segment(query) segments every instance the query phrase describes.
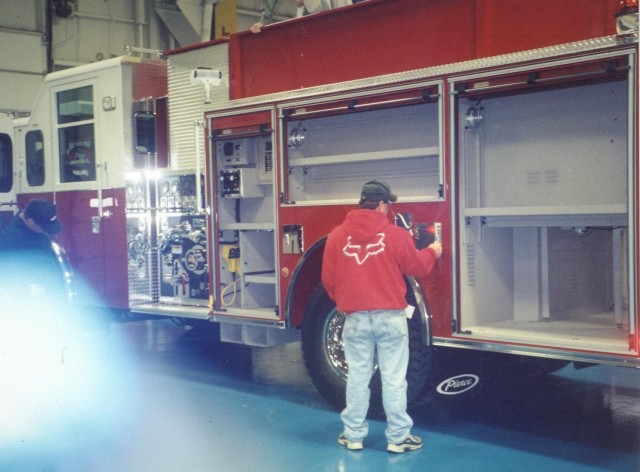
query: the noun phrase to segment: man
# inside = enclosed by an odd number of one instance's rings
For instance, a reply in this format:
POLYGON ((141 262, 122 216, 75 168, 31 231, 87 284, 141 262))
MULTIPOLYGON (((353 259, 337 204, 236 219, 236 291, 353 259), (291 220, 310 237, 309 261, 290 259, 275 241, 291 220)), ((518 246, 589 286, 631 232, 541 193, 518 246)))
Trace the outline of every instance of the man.
POLYGON ((5 229, 0 238, 0 267, 2 267, 0 278, 7 279, 3 285, 6 289, 7 284, 23 289, 30 288, 29 296, 41 296, 47 289, 51 292, 60 294, 64 292, 64 286, 60 286, 62 279, 60 266, 57 257, 53 251, 51 236, 56 234, 60 231, 62 226, 57 217, 55 205, 44 199, 32 199, 27 205, 24 210, 17 213, 12 221, 5 229))
POLYGON ((58 233, 61 229, 61 224, 57 217, 55 205, 44 199, 33 199, 27 205, 25 209, 17 214, 0 237, 0 252, 33 251, 38 251, 47 252, 51 250, 51 240, 50 236, 58 233))
POLYGON ((367 414, 370 396, 369 383, 373 372, 375 351, 382 379, 383 404, 387 419, 386 438, 388 443, 387 450, 398 454, 422 448, 422 439, 411 434, 412 420, 407 413, 407 384, 406 377, 409 355, 407 316, 406 287, 404 275, 417 277, 426 276, 442 253, 442 247, 438 241, 421 250, 415 249, 412 234, 388 222, 389 207, 397 198, 386 183, 374 180, 366 183, 362 190, 358 209, 349 212, 344 222, 331 232, 325 246, 322 271, 322 282, 332 300, 336 302, 337 310, 346 314, 343 332, 345 356, 349 369, 346 392, 346 408, 340 413, 344 428, 337 442, 351 450, 361 450, 368 431, 367 414))
MULTIPOLYGON (((296 17, 300 17, 319 12, 352 4, 352 0, 295 0, 297 10, 296 17)), ((262 0, 262 11, 260 20, 251 26, 250 30, 254 33, 259 33, 265 25, 269 24, 274 22, 275 8, 279 0, 262 0)))

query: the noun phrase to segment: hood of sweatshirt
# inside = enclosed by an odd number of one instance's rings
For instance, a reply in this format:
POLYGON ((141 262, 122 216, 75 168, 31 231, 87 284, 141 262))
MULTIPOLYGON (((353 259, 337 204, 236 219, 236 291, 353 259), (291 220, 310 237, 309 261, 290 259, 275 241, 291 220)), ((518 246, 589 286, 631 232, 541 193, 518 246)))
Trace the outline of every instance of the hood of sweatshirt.
POLYGON ((383 231, 389 224, 387 216, 377 210, 359 209, 350 211, 343 224, 343 228, 347 235, 351 237, 351 242, 363 245, 373 241, 377 234, 383 231))

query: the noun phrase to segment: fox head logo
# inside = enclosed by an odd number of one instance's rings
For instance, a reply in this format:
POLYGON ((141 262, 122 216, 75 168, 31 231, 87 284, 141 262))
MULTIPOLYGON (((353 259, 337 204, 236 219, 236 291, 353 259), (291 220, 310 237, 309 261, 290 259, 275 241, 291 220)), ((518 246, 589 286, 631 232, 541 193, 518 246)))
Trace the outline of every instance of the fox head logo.
POLYGON ((378 233, 376 241, 365 246, 363 251, 362 245, 351 243, 352 237, 348 235, 346 244, 343 248, 343 254, 349 257, 355 258, 357 263, 361 265, 366 261, 369 256, 374 256, 384 251, 385 247, 384 241, 385 237, 385 233, 378 233))

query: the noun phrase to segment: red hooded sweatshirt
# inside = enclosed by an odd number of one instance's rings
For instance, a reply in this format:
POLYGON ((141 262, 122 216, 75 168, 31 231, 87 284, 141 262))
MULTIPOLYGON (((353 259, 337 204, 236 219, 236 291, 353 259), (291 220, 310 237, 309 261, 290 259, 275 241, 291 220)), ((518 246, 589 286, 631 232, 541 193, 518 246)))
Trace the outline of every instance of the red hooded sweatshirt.
POLYGON ((404 309, 407 305, 404 275, 417 277, 426 276, 433 268, 436 258, 436 252, 429 248, 416 250, 412 236, 407 231, 390 223, 385 214, 375 210, 359 209, 349 212, 343 224, 338 226, 329 234, 324 251, 322 273, 322 282, 330 297, 336 302, 338 311, 349 314, 358 311, 389 309, 404 309))

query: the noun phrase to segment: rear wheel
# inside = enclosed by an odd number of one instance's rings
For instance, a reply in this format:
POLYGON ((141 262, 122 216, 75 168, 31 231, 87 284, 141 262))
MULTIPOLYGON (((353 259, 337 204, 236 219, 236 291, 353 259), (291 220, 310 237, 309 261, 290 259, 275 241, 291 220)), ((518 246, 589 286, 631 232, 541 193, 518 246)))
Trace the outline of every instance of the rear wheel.
MULTIPOLYGON (((345 396, 348 368, 344 355, 344 346, 342 338, 342 331, 345 315, 338 312, 333 302, 323 288, 320 284, 312 294, 306 306, 302 337, 302 347, 306 368, 319 393, 338 411, 345 407, 345 396)), ((427 331, 421 319, 422 315, 417 308, 413 317, 408 321, 409 329, 410 356, 407 376, 408 386, 408 402, 410 406, 420 400, 432 373, 432 347, 425 343, 425 335, 427 331)), ((377 368, 370 385, 371 391, 371 412, 376 415, 382 412, 382 397, 380 375, 377 368)), ((409 304, 416 305, 412 297, 408 297, 409 304)))

